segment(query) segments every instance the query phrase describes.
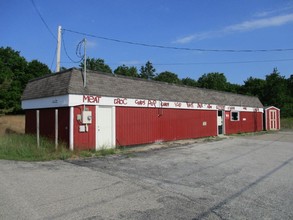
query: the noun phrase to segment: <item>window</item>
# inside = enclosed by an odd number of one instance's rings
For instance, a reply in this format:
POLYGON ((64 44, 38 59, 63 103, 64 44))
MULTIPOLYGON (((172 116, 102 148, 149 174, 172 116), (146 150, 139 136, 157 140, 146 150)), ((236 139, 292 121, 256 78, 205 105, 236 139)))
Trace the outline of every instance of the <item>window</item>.
POLYGON ((239 121, 239 112, 231 112, 231 121, 239 121))

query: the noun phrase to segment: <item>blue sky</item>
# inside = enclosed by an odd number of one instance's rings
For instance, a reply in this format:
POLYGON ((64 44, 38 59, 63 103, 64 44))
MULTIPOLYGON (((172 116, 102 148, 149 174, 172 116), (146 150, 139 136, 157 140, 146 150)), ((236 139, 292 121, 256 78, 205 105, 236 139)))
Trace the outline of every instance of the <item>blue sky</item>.
MULTIPOLYGON (((18 51, 28 60, 36 59, 48 65, 54 71, 56 67, 56 58, 55 54, 56 46, 57 28, 60 24, 64 30, 63 37, 69 56, 77 61, 76 50, 77 44, 85 37, 65 30, 72 30, 98 36, 132 42, 181 48, 202 49, 204 51, 164 49, 119 43, 87 36, 87 53, 90 58, 101 58, 114 69, 118 66, 123 64, 139 67, 145 64, 148 60, 152 62, 158 73, 166 70, 178 74, 179 78, 189 77, 197 80, 202 74, 212 72, 221 72, 225 74, 229 82, 241 84, 250 76, 258 78, 263 78, 272 71, 274 67, 278 67, 279 72, 287 78, 293 73, 293 0, 287 0, 162 0, 34 0, 37 12, 31 0, 0 0, 1 15, 0 24, 0 46, 4 47, 9 46, 18 51), (255 52, 225 52, 225 50, 251 50, 255 52), (51 32, 46 27, 37 13, 40 13, 51 32), (270 51, 274 49, 285 49, 279 52, 270 51), (263 49, 268 51, 262 52, 254 51, 263 49), (221 50, 214 52, 208 50, 221 50)), ((62 46, 61 59, 61 65, 67 67, 78 66, 78 64, 71 63, 62 46)))

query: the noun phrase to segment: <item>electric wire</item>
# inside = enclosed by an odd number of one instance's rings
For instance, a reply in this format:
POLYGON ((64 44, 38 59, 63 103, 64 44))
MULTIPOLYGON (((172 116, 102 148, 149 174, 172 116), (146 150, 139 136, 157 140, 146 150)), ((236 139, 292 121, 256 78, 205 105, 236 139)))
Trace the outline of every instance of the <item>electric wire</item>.
POLYGON ((82 45, 84 42, 84 40, 81 40, 78 44, 76 48, 76 56, 82 59, 83 59, 84 55, 81 51, 82 47, 82 45))
MULTIPOLYGON (((293 61, 293 59, 277 59, 273 60, 257 60, 251 61, 253 60, 247 61, 233 61, 215 62, 197 62, 179 63, 152 63, 153 65, 160 66, 175 66, 192 65, 204 65, 221 64, 240 64, 257 63, 274 62, 282 62, 293 61)), ((138 66, 146 64, 144 63, 135 63, 137 64, 132 64, 132 66, 138 66)), ((111 63, 111 65, 118 65, 122 63, 120 63, 111 63)), ((74 63, 72 62, 60 62, 63 63, 74 63)))
POLYGON ((31 0, 33 6, 38 15, 42 21, 46 28, 55 40, 57 41, 57 38, 53 33, 49 27, 46 21, 45 20, 42 16, 35 3, 34 0, 31 0))
POLYGON ((73 63, 80 63, 81 62, 83 58, 81 57, 82 58, 78 57, 81 59, 77 61, 71 58, 68 53, 66 47, 64 37, 63 28, 62 30, 62 43, 64 50, 65 53, 68 59, 73 63))
POLYGON ((293 59, 274 59, 269 60, 257 60, 239 61, 232 61, 214 62, 198 62, 180 63, 154 63, 154 65, 162 65, 160 66, 169 65, 203 65, 208 64, 206 65, 215 64, 241 64, 256 63, 273 62, 280 62, 293 61, 293 59))
POLYGON ((147 47, 164 49, 179 50, 191 51, 206 52, 223 52, 238 53, 242 53, 263 52, 278 52, 293 51, 293 48, 287 48, 267 49, 242 49, 244 50, 238 49, 240 50, 234 49, 207 49, 197 48, 181 47, 177 47, 160 45, 143 43, 136 42, 117 39, 105 37, 87 33, 85 33, 68 29, 63 29, 63 31, 66 31, 72 33, 99 39, 110 41, 114 42, 127 44, 147 47))
POLYGON ((54 61, 55 61, 57 49, 57 45, 56 44, 55 50, 51 64, 50 68, 52 72, 54 72, 52 68, 53 66, 54 61))

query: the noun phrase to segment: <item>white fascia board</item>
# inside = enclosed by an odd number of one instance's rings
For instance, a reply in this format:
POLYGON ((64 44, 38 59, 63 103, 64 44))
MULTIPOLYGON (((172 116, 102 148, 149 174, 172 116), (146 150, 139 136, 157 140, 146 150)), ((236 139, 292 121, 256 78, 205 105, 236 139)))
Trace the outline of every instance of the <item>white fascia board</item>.
POLYGON ((134 107, 162 108, 181 109, 214 110, 222 110, 231 111, 229 110, 252 112, 263 112, 263 108, 246 107, 236 106, 228 106, 212 104, 199 103, 195 102, 180 102, 168 101, 158 100, 136 99, 116 97, 97 96, 91 95, 69 95, 69 106, 84 105, 94 105, 111 106, 134 107))
POLYGON ((83 105, 94 105, 111 106, 134 107, 162 108, 171 109, 183 109, 206 110, 217 110, 251 112, 263 112, 263 108, 244 107, 238 106, 227 106, 223 105, 209 104, 193 102, 180 102, 157 100, 135 99, 128 98, 112 97, 101 96, 87 95, 75 95, 72 94, 68 95, 49 97, 36 99, 26 100, 22 100, 22 109, 31 109, 50 108, 63 107, 83 105))
POLYGON ((34 99, 26 100, 22 100, 22 109, 32 109, 51 108, 64 107, 68 106, 69 102, 69 95, 62 95, 64 96, 59 96, 49 97, 34 99))

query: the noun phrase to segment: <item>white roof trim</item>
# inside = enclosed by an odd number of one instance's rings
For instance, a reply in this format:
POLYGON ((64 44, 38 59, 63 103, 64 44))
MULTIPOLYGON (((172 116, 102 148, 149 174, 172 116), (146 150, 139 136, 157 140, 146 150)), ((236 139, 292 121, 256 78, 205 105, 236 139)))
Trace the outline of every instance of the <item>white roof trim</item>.
POLYGON ((220 110, 231 111, 229 110, 252 112, 263 112, 263 108, 259 108, 239 106, 228 106, 211 104, 201 103, 191 102, 193 103, 185 102, 179 102, 159 100, 133 99, 127 98, 112 97, 89 95, 62 95, 64 96, 59 96, 28 100, 22 100, 22 108, 25 109, 55 108, 59 107, 63 107, 83 105, 121 106, 130 107, 139 107, 160 108, 183 109, 206 110, 220 110))

